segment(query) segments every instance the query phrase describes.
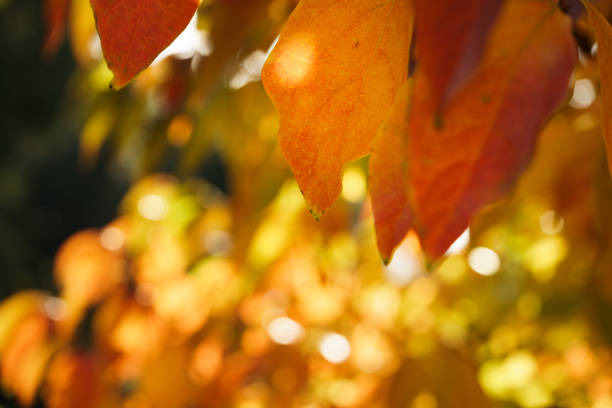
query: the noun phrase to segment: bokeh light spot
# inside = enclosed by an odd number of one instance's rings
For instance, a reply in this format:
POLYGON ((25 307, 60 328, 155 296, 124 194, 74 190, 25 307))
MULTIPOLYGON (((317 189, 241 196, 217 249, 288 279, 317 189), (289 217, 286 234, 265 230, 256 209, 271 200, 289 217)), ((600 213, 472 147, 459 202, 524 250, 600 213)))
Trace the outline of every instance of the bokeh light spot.
POLYGON ((322 338, 319 344, 319 351, 324 358, 330 362, 336 364, 344 362, 350 356, 351 346, 348 340, 343 336, 337 333, 329 333, 322 338))
POLYGON ((169 143, 175 146, 180 147, 186 145, 189 141, 191 137, 194 127, 194 123, 192 119, 186 114, 179 114, 174 117, 168 126, 167 133, 167 138, 169 143))
POLYGON ((44 303, 44 309, 48 317, 54 321, 58 321, 62 320, 66 317, 67 311, 67 307, 66 303, 63 299, 56 297, 49 297, 44 303))
POLYGON ((476 247, 471 250, 468 256, 468 265, 477 273, 484 276, 489 276, 497 273, 501 265, 500 259, 496 252, 486 247, 476 247))
POLYGON ((267 327, 267 331, 271 339, 278 344, 288 345, 295 342, 303 335, 304 331, 301 325, 290 318, 284 317, 279 317, 272 320, 267 327))
POLYGON ((589 79, 577 79, 574 85, 573 94, 571 99, 569 103, 570 106, 577 109, 584 109, 588 107, 592 104, 596 97, 596 92, 594 87, 592 83, 589 79))
POLYGON ((391 283, 400 286, 405 286, 420 276, 424 271, 422 261, 416 253, 413 247, 404 242, 398 248, 393 255, 390 263, 384 268, 384 274, 387 280, 391 283))
POLYGON ((142 197, 138 202, 138 211, 143 218, 154 221, 158 221, 164 219, 168 212, 168 205, 167 200, 163 197, 159 195, 155 194, 147 194, 142 197))
POLYGON ((548 210, 543 212, 539 220, 541 231, 548 235, 555 235, 559 233, 563 230, 564 226, 564 218, 559 215, 553 210, 548 210))
POLYGON ((353 203, 359 203, 364 199, 366 192, 366 180, 363 171, 357 167, 353 166, 348 168, 347 168, 344 174, 342 184, 343 185, 342 192, 342 197, 347 201, 353 203))
POLYGON ((125 242, 125 236, 122 230, 116 227, 111 226, 103 229, 100 235, 100 242, 102 246, 106 249, 110 251, 116 251, 120 250, 123 246, 125 242))

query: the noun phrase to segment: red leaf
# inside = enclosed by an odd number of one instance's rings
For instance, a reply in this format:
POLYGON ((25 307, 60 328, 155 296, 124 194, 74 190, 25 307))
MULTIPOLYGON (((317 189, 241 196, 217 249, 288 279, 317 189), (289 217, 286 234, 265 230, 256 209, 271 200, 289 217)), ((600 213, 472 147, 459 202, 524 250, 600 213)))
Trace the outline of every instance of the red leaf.
POLYGON ((71 0, 45 0, 44 7, 45 32, 42 49, 42 54, 47 57, 55 54, 58 50, 63 40, 64 40, 68 13, 71 0))
POLYGON ((429 78, 420 71, 416 73, 414 94, 407 133, 381 132, 375 145, 380 147, 373 152, 371 173, 373 189, 372 198, 377 227, 377 234, 382 255, 387 258, 410 227, 416 229, 428 254, 434 257, 442 255, 455 238, 466 228, 470 219, 477 210, 502 197, 528 163, 532 154, 537 134, 546 119, 566 95, 568 81, 576 60, 576 47, 573 40, 570 21, 548 2, 533 0, 509 1, 491 37, 490 49, 474 76, 449 104, 442 119, 436 116, 437 108, 429 78), (405 138, 404 161, 386 160, 392 150, 398 148, 399 137, 405 138), (392 216, 380 210, 383 202, 407 203, 392 216), (409 221, 402 224, 404 231, 397 231, 398 224, 393 221, 401 218, 409 221), (394 169, 384 169, 384 165, 393 165, 394 169), (394 188, 403 184, 405 189, 394 188))
POLYGON ((450 96, 457 91, 477 66, 481 58, 486 45, 488 34, 503 3, 503 0, 466 0, 462 1, 450 0, 415 0, 415 26, 416 34, 415 38, 419 61, 430 80, 433 104, 439 109, 448 101, 450 96))
POLYGON ((91 0, 104 55, 109 67, 114 75, 112 87, 120 88, 126 84, 137 74, 148 66, 162 50, 168 46, 185 28, 198 7, 198 0, 91 0))

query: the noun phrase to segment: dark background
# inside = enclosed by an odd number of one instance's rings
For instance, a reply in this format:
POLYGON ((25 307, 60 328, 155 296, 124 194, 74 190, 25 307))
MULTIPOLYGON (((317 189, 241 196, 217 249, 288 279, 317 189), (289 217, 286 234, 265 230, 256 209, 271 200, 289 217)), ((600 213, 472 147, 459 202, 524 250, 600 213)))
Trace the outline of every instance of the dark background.
MULTIPOLYGON (((119 179, 107 172, 108 153, 103 151, 95 168, 85 169, 77 161, 80 117, 75 104, 70 102, 67 90, 71 74, 75 66, 68 44, 64 43, 58 54, 48 61, 42 60, 40 51, 43 35, 42 0, 0 0, 0 300, 20 290, 35 287, 55 293, 52 270, 54 255, 63 240, 80 229, 101 226, 113 219, 119 202, 128 187, 127 181, 119 179)), ((18 406, 13 399, 0 393, 0 408, 18 406)))

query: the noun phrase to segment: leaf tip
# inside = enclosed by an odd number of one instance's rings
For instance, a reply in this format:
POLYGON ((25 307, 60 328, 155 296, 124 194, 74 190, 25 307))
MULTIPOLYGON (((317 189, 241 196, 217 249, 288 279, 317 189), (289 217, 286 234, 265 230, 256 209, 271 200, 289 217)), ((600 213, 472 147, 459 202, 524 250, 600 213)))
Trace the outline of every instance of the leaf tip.
POLYGON ((379 253, 381 258, 381 260, 383 264, 385 267, 388 266, 391 260, 390 257, 387 256, 381 253, 379 253))
POLYGON ((316 206, 313 206, 309 208, 309 213, 314 217, 316 221, 319 221, 321 216, 323 215, 324 211, 316 206))
POLYGON ((119 80, 118 79, 116 75, 115 75, 108 85, 111 90, 118 91, 125 87, 129 81, 119 80))
POLYGON ((424 261, 425 267, 425 271, 429 274, 433 274, 439 267, 444 259, 444 257, 442 256, 438 256, 432 257, 428 255, 426 255, 424 261))

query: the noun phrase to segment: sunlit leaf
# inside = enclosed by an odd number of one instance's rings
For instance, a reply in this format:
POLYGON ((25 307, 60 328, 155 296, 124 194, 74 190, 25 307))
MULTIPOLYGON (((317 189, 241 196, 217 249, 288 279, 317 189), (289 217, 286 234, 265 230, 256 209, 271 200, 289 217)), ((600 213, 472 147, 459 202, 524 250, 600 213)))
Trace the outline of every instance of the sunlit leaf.
POLYGON ((263 69, 262 78, 267 91, 280 112, 280 144, 306 199, 311 205, 314 213, 318 214, 331 206, 341 192, 341 174, 345 163, 368 153, 371 141, 407 74, 412 15, 408 1, 383 1, 357 0, 347 4, 330 0, 306 0, 300 2, 287 22, 276 45, 263 69))
MULTIPOLYGON (((407 167, 386 174, 394 174, 393 178, 386 177, 384 181, 372 180, 373 185, 384 183, 399 185, 404 180, 412 205, 402 211, 412 212, 414 220, 410 226, 416 229, 428 254, 434 257, 440 256, 466 227, 473 214, 482 207, 502 197, 528 163, 532 153, 536 137, 544 121, 567 93, 567 85, 576 57, 575 45, 571 35, 569 20, 547 2, 525 0, 507 3, 490 40, 490 50, 471 80, 448 106, 441 118, 438 114, 428 78, 421 71, 417 72, 406 145, 406 162, 393 163, 407 167)), ((374 156, 390 154, 384 150, 376 150, 371 160, 386 160, 374 156)), ((387 255, 390 244, 384 243, 383 255, 387 255)), ((397 141, 390 144, 390 150, 399 146, 397 141)), ((396 231, 392 235, 398 239, 402 234, 396 231)), ((374 202, 381 198, 373 195, 374 202)), ((396 218, 406 217, 397 213, 396 218)))

